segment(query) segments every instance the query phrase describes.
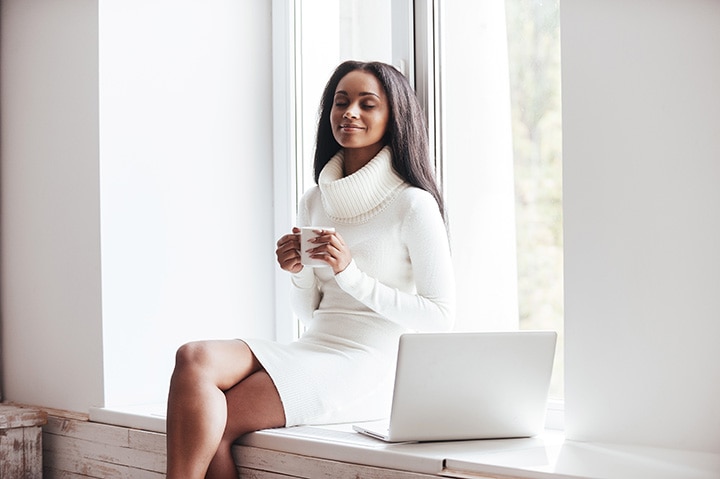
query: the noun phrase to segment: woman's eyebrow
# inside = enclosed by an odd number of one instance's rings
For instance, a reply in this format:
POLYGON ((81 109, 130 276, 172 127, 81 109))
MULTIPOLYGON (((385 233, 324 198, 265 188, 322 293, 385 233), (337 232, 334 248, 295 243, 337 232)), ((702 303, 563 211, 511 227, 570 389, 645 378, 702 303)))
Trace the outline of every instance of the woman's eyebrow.
MULTIPOLYGON (((360 91, 359 96, 374 96, 378 98, 379 100, 380 96, 376 93, 372 92, 361 92, 360 91)), ((345 90, 340 90, 335 92, 335 96, 340 94, 345 96, 349 96, 349 95, 345 90)))

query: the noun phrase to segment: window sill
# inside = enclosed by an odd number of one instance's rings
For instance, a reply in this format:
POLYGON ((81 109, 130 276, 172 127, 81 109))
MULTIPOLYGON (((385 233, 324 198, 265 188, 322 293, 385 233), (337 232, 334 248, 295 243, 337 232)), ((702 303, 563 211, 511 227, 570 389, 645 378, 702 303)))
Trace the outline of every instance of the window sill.
POLYGON ((141 429, 161 433, 166 433, 166 406, 163 402, 162 404, 148 404, 102 408, 98 407, 90 408, 89 415, 89 420, 93 422, 136 429, 141 429))
MULTIPOLYGON (((322 459, 407 472, 453 478, 508 477, 528 479, 636 479, 642 477, 657 479, 675 479, 679 477, 699 479, 716 479, 720 470, 720 454, 683 451, 646 447, 588 443, 566 440, 562 432, 549 430, 537 437, 512 439, 403 444, 386 444, 354 433, 349 425, 302 427, 261 431, 247 436, 240 441, 240 445, 322 459)), ((292 467, 286 462, 283 467, 292 467)))
MULTIPOLYGON (((239 441, 235 452, 237 457, 243 457, 241 450, 269 451, 269 459, 258 465, 274 473, 292 475, 294 467, 307 467, 307 460, 330 461, 349 470, 358 465, 402 471, 423 475, 457 478, 471 478, 505 476, 527 479, 636 479, 640 477, 652 477, 656 479, 675 479, 679 477, 697 479, 715 479, 720 476, 720 454, 672 450, 648 447, 582 442, 566 440, 562 431, 548 429, 539 437, 514 439, 425 443, 388 444, 353 432, 350 425, 313 427, 307 426, 259 431, 246 436, 239 441), (281 452, 289 459, 281 461, 271 459, 281 452)), ((97 408, 90 412, 90 421, 161 432, 165 432, 164 405, 149 405, 119 410, 97 408)))

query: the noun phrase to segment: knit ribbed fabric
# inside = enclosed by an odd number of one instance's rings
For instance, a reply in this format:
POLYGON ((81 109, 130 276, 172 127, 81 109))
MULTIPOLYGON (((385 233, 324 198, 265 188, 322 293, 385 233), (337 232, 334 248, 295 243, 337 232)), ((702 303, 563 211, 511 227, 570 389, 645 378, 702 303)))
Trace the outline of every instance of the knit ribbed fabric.
POLYGON ((389 413, 398 341, 403 332, 419 330, 447 330, 452 322, 454 307, 454 278, 446 231, 436 202, 429 193, 404 182, 393 169, 390 148, 385 148, 365 166, 351 175, 343 178, 343 152, 332 158, 320 174, 319 185, 307 191, 300 201, 297 226, 333 226, 353 254, 351 263, 337 275, 328 267, 306 267, 297 274, 291 275, 291 299, 294 312, 307 328, 301 339, 288 344, 252 339, 246 342, 272 379, 282 400, 287 425, 365 421, 385 417, 389 413))
POLYGON ((385 146, 372 160, 355 173, 347 177, 343 177, 344 150, 340 150, 326 165, 321 172, 318 183, 322 195, 323 207, 330 218, 341 223, 363 223, 383 210, 395 197, 399 192, 404 180, 394 170, 392 166, 390 147, 385 146))

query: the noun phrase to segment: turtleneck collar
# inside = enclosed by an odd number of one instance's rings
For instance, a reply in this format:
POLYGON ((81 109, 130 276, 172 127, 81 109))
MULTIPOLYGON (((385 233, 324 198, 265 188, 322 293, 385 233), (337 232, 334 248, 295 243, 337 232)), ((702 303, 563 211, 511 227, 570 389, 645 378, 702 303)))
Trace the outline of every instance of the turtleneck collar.
POLYGON ((320 173, 318 183, 322 196, 323 207, 330 218, 341 223, 361 223, 366 221, 383 210, 396 196, 402 189, 405 182, 395 171, 392 166, 391 149, 386 145, 377 155, 358 171, 346 177, 343 176, 343 168, 344 150, 341 150, 333 156, 320 173))

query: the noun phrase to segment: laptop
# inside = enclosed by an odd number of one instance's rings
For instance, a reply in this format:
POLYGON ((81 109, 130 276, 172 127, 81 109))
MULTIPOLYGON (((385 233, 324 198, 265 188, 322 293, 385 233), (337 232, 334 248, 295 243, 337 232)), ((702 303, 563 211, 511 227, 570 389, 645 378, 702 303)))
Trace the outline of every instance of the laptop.
POLYGON ((446 333, 408 333, 400 337, 393 397, 389 420, 354 424, 353 430, 389 442, 410 442, 527 437, 536 435, 544 429, 546 407, 557 337, 555 331, 514 331, 510 332, 446 333))

